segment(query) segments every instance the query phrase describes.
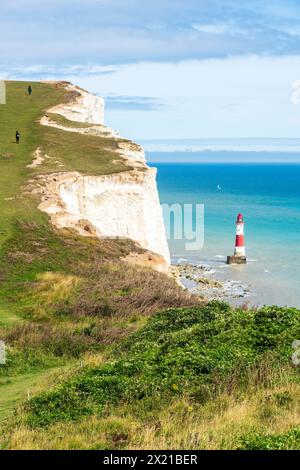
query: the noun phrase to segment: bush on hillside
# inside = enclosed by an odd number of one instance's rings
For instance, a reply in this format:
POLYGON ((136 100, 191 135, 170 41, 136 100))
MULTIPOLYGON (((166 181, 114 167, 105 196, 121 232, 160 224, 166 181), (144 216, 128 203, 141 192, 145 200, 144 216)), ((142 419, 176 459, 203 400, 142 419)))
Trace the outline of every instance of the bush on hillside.
POLYGON ((117 359, 109 364, 98 368, 86 368, 76 376, 64 383, 54 391, 44 393, 31 400, 27 407, 28 413, 28 421, 31 426, 44 426, 56 421, 76 419, 84 415, 102 411, 106 404, 116 404, 121 400, 126 401, 139 400, 157 394, 168 396, 188 394, 191 398, 203 400, 202 388, 206 386, 207 396, 212 396, 227 387, 246 387, 250 384, 271 386, 270 381, 275 380, 272 371, 289 364, 292 351, 292 341, 299 336, 300 322, 300 310, 272 307, 246 311, 232 308, 225 303, 214 301, 202 307, 171 309, 155 315, 144 328, 131 336, 119 349, 117 359))

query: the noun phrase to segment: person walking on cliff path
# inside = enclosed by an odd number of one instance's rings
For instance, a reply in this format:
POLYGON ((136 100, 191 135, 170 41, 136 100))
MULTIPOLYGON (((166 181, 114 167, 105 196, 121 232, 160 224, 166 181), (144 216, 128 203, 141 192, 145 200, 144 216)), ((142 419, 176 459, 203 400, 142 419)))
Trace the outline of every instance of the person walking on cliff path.
POLYGON ((28 95, 31 96, 32 92, 32 87, 33 86, 29 85, 27 91, 28 89, 28 95))
POLYGON ((19 144, 20 138, 20 134, 18 130, 16 132, 16 143, 19 144))

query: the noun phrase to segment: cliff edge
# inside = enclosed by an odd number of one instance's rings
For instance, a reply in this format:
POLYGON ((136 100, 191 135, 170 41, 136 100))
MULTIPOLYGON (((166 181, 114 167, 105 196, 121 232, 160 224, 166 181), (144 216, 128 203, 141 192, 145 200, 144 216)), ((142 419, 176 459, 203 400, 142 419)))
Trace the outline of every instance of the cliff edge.
MULTIPOLYGON (((49 174, 38 175, 40 192, 42 196, 39 208, 49 214, 52 222, 58 228, 68 227, 76 229, 80 234, 88 236, 119 238, 130 238, 139 244, 142 248, 161 255, 165 263, 170 264, 170 257, 156 183, 156 169, 147 166, 143 149, 138 145, 128 140, 121 138, 114 130, 107 128, 104 124, 104 100, 70 83, 62 84, 70 93, 71 97, 68 102, 60 104, 48 110, 41 120, 40 125, 54 127, 66 132, 78 133, 107 139, 107 147, 111 146, 111 138, 115 144, 113 150, 118 158, 123 160, 125 164, 125 171, 102 175, 86 175, 76 171, 59 171, 49 174)), ((51 155, 43 155, 41 149, 37 149, 32 166, 36 166, 51 155)))

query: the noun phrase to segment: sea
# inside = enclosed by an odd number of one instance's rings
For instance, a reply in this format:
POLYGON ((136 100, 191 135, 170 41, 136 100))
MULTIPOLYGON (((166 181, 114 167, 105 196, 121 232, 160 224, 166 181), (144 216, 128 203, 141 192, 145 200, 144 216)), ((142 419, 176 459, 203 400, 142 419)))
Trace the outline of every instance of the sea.
POLYGON ((178 239, 178 231, 175 225, 183 222, 179 217, 173 217, 170 225, 169 214, 165 215, 165 224, 170 228, 169 247, 173 264, 188 263, 207 267, 217 279, 243 286, 247 292, 243 301, 252 306, 275 305, 300 307, 300 139, 218 139, 212 140, 194 139, 192 140, 178 140, 146 141, 140 142, 145 149, 149 165, 157 168, 157 181, 161 204, 166 207, 174 204, 189 207, 193 228, 203 225, 204 242, 202 247, 190 249, 185 238, 178 239), (238 212, 243 214, 245 225, 245 240, 247 265, 226 265, 226 256, 233 254, 235 238, 235 222, 238 212), (204 216, 196 211, 196 205, 203 206, 204 216))

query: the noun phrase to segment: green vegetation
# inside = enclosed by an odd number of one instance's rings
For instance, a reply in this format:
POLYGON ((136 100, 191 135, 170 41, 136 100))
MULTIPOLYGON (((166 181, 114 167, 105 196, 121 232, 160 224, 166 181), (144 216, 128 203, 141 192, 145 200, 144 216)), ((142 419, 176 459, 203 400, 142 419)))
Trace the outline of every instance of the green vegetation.
POLYGON ((51 113, 47 112, 47 117, 54 121, 58 124, 65 127, 70 128, 86 129, 92 126, 90 123, 78 122, 72 121, 68 119, 61 115, 55 113, 51 113))
POLYGON ((246 387, 255 380, 255 371, 260 370, 266 365, 269 369, 265 376, 260 378, 260 386, 265 380, 267 385, 275 378, 278 361, 288 366, 290 359, 292 342, 300 328, 300 316, 298 311, 282 309, 263 309, 256 312, 248 312, 233 310, 226 304, 213 302, 201 308, 175 309, 153 316, 142 330, 131 336, 123 346, 124 353, 122 358, 99 368, 89 368, 81 374, 62 385, 60 389, 40 396, 32 400, 29 406, 29 423, 34 426, 44 426, 56 421, 74 419, 86 414, 102 411, 104 405, 108 402, 115 404, 121 400, 128 402, 145 398, 155 394, 178 395, 188 395, 197 402, 204 402, 215 397, 229 387, 246 387))
POLYGON ((46 111, 50 107, 70 99, 73 96, 62 88, 57 88, 49 84, 35 83, 33 93, 29 98, 26 92, 26 83, 18 82, 7 82, 7 105, 0 105, 0 242, 11 236, 12 227, 17 219, 39 221, 47 219, 36 208, 37 204, 34 198, 22 194, 23 187, 29 177, 33 177, 37 174, 53 171, 71 170, 93 175, 113 173, 130 169, 116 151, 118 147, 118 139, 113 139, 90 136, 68 132, 40 125, 39 120, 46 111), (44 164, 35 169, 26 167, 32 162, 34 153, 38 147, 49 157, 45 159, 44 164), (15 144, 15 133, 17 129, 21 135, 20 145, 15 144))
POLYGON ((56 171, 78 171, 84 174, 94 175, 115 173, 131 169, 117 153, 118 145, 118 139, 104 138, 72 132, 68 132, 58 129, 50 127, 41 128, 40 147, 43 153, 52 157, 46 159, 42 167, 35 171, 42 173, 56 171))
POLYGON ((68 94, 62 89, 55 89, 49 85, 36 83, 34 87, 34 94, 29 97, 26 92, 26 83, 14 82, 7 82, 7 105, 0 105, 0 243, 11 235, 12 226, 16 219, 24 217, 30 211, 35 207, 28 198, 21 198, 21 189, 30 174, 30 170, 26 167, 33 160, 33 153, 40 144, 40 127, 38 120, 42 115, 45 109, 68 99, 68 94), (21 135, 21 142, 18 146, 15 142, 15 133, 17 129, 21 135))
MULTIPOLYGON (((214 396, 229 384, 241 387, 248 385, 249 380, 253 380, 254 371, 267 363, 270 372, 278 361, 289 363, 291 352, 291 344, 300 327, 300 317, 298 311, 282 309, 265 309, 254 312, 231 310, 227 304, 213 302, 204 307, 189 309, 174 309, 154 316, 141 331, 130 337, 123 347, 125 352, 124 358, 99 369, 88 369, 81 375, 64 384, 58 391, 47 393, 33 400, 29 406, 30 413, 29 422, 37 426, 44 426, 54 421, 73 419, 94 411, 101 411, 108 401, 115 403, 123 398, 127 401, 140 399, 159 393, 188 394, 197 401, 204 401, 214 396), (266 330, 265 334, 261 336, 261 330, 266 330)), ((264 379, 269 380, 268 374, 264 379)))
POLYGON ((64 89, 47 84, 34 84, 32 97, 26 95, 27 84, 10 82, 8 86, 8 103, 0 108, 0 233, 0 338, 7 344, 7 362, 0 366, 0 447, 10 449, 154 449, 294 449, 300 447, 299 417, 300 413, 299 369, 291 362, 292 342, 300 337, 300 311, 292 308, 267 307, 257 310, 234 309, 222 302, 206 303, 182 290, 172 279, 149 269, 128 264, 123 259, 129 252, 143 253, 131 240, 116 240, 82 237, 71 230, 56 230, 49 224, 48 217, 37 209, 38 197, 23 192, 28 180, 41 173, 61 170, 76 170, 88 174, 105 174, 129 169, 116 151, 121 140, 79 134, 41 126, 38 121, 46 109, 71 97, 64 89), (28 167, 38 146, 48 156, 40 167, 33 169, 28 167), (17 127, 21 134, 21 144, 14 144, 14 134, 17 127))
POLYGON ((130 252, 142 251, 129 240, 104 240, 82 237, 69 230, 56 230, 49 224, 48 216, 37 209, 38 201, 36 196, 24 192, 29 178, 34 182, 35 175, 58 169, 70 169, 93 174, 103 174, 128 169, 116 152, 118 141, 113 139, 86 136, 41 126, 38 121, 49 107, 72 98, 64 89, 47 84, 34 84, 32 97, 26 94, 27 84, 18 82, 7 82, 7 104, 0 107, 0 179, 0 281, 0 338, 7 344, 7 363, 0 366, 0 417, 8 416, 12 412, 15 405, 34 392, 41 377, 47 378, 59 367, 64 369, 73 366, 74 360, 80 363, 93 353, 97 359, 100 353, 136 329, 146 318, 158 308, 174 305, 189 305, 197 303, 190 295, 186 294, 170 279, 146 269, 129 266, 121 259, 130 252), (43 164, 34 169, 26 167, 32 162, 34 151, 39 147, 48 155, 43 164), (21 132, 21 141, 18 146, 14 141, 16 128, 21 132))
POLYGON ((250 438, 242 438, 242 445, 241 449, 248 450, 288 450, 299 449, 300 437, 300 427, 296 427, 291 430, 283 434, 265 435, 257 434, 250 438))
POLYGON ((254 311, 236 310, 221 302, 211 302, 203 307, 172 309, 156 314, 141 328, 119 344, 102 365, 84 365, 52 390, 41 393, 30 400, 23 410, 21 417, 15 420, 5 439, 14 445, 19 432, 29 448, 35 445, 65 448, 72 448, 75 441, 82 448, 170 448, 278 448, 282 449, 299 448, 300 442, 298 423, 300 408, 300 388, 299 373, 290 360, 293 339, 299 334, 300 322, 300 311, 296 309, 269 307, 254 311), (57 445, 57 435, 69 436, 57 445), (109 429, 110 425, 114 430, 114 444, 109 429), (86 437, 93 435, 92 442, 86 437), (70 421, 75 421, 71 429, 70 421))

